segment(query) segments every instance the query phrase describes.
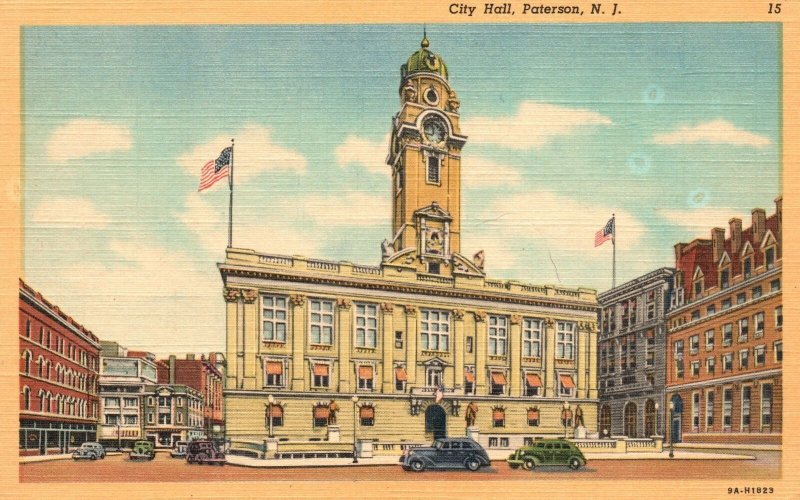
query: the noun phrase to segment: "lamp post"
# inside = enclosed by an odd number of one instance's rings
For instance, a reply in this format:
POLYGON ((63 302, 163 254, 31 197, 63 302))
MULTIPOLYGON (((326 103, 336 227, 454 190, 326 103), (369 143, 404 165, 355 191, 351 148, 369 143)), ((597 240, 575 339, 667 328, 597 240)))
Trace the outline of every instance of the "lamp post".
POLYGON ((358 456, 356 438, 356 428, 358 416, 357 411, 357 404, 359 400, 358 395, 353 395, 351 399, 352 399, 354 411, 353 426, 353 463, 358 463, 358 456))
POLYGON ((268 438, 274 438, 273 427, 273 418, 272 411, 275 400, 274 396, 270 394, 268 397, 268 413, 267 417, 268 427, 268 438))
POLYGON ((657 435, 659 435, 659 431, 658 433, 659 427, 659 403, 655 402, 654 406, 655 410, 655 416, 656 420, 655 433, 657 435))
POLYGON ((121 447, 121 432, 120 428, 121 424, 120 425, 120 420, 122 417, 121 413, 117 418, 116 423, 118 440, 118 444, 117 451, 120 451, 121 447))
POLYGON ((674 440, 673 429, 672 429, 674 406, 675 406, 673 401, 669 401, 670 421, 670 447, 669 458, 674 458, 673 446, 674 440))
POLYGON ((568 436, 567 431, 568 416, 569 416, 570 407, 570 403, 565 401, 563 405, 564 410, 563 411, 563 421, 565 436, 565 440, 568 436))

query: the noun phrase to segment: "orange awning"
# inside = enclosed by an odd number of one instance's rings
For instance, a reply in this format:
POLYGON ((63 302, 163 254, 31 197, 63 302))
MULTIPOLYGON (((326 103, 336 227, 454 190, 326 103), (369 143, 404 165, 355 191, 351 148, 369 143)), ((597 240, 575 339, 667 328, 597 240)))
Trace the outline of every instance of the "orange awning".
POLYGON ((272 405, 271 414, 272 417, 282 417, 283 415, 283 411, 281 406, 277 405, 272 405))
POLYGON ((406 368, 398 367, 395 370, 396 379, 399 381, 407 381, 407 373, 405 369, 406 368))
POLYGON ((503 420, 504 418, 504 410, 500 409, 496 409, 494 410, 493 411, 493 420, 503 420))
POLYGON ((529 409, 527 412, 529 421, 530 420, 538 420, 539 416, 539 410, 537 409, 529 409))
POLYGON ((327 419, 329 416, 329 408, 326 406, 316 406, 314 409, 314 418, 323 418, 327 419))
POLYGON ((374 408, 370 406, 364 406, 360 408, 360 418, 374 418, 374 408))
POLYGON ((315 364, 314 367, 313 372, 315 376, 328 376, 329 374, 329 366, 325 364, 315 364))
POLYGON ((465 377, 465 381, 469 383, 473 383, 475 382, 475 378, 474 373, 467 371, 466 370, 464 375, 465 377))
POLYGON ((560 380, 563 387, 570 389, 575 388, 575 385, 571 375, 560 375, 560 380))
POLYGON ((542 383, 540 378, 537 374, 531 373, 527 373, 526 376, 526 382, 529 387, 542 387, 542 383))
POLYGON ((267 362, 267 375, 278 375, 282 374, 283 364, 282 362, 273 362, 269 361, 271 362, 267 362))
POLYGON ((492 372, 492 383, 496 385, 507 385, 507 382, 505 376, 502 372, 492 372))
POLYGON ((372 379, 373 377, 373 371, 372 366, 359 366, 359 378, 362 379, 372 379))

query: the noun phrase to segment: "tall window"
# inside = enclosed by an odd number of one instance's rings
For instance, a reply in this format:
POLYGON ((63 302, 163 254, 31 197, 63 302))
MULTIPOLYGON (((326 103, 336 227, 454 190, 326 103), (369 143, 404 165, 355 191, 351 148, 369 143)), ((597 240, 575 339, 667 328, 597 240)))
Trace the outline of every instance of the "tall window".
POLYGON ((540 390, 542 386, 541 378, 537 374, 529 372, 525 374, 525 396, 536 396, 540 395, 540 390))
POLYGON ((765 363, 765 346, 756 346, 754 349, 755 366, 763 366, 765 363))
POLYGON ((763 336, 764 330, 764 311, 756 313, 753 317, 754 333, 754 338, 759 338, 763 336))
POLYGON ((692 404, 692 430, 696 432, 699 431, 700 413, 700 393, 695 392, 697 393, 693 393, 692 404))
POLYGON ((690 346, 690 354, 697 354, 699 351, 699 335, 692 335, 689 340, 690 346))
POLYGON ((759 284, 759 286, 753 287, 751 291, 752 299, 756 299, 761 297, 763 293, 762 288, 759 284))
POLYGON ((675 358, 676 368, 676 377, 681 378, 684 376, 684 361, 683 357, 684 353, 684 340, 679 340, 674 343, 675 358))
POLYGON ((489 355, 505 355, 507 350, 507 337, 508 333, 507 324, 508 319, 504 316, 500 316, 490 315, 488 323, 488 351, 489 355))
POLYGON ((429 310, 423 310, 421 322, 421 338, 423 350, 444 351, 449 351, 449 329, 450 325, 449 312, 445 311, 429 310))
POLYGON ((714 357, 710 357, 706 359, 706 369, 708 374, 714 374, 715 372, 715 359, 714 357))
POLYGON ((464 394, 474 394, 475 386, 475 379, 474 368, 470 367, 465 367, 464 380, 464 394))
POLYGON ((748 358, 749 352, 746 348, 745 350, 741 350, 739 353, 739 359, 740 369, 744 370, 748 368, 748 358))
POLYGON ((773 349, 775 358, 775 362, 778 363, 782 362, 782 342, 777 342, 773 343, 773 349))
POLYGON ((725 289, 729 287, 729 277, 730 273, 729 269, 725 269, 720 272, 720 288, 725 289))
POLYGON ((541 335, 542 331, 541 327, 542 323, 541 320, 524 318, 523 323, 522 335, 523 341, 523 356, 536 357, 541 356, 541 335))
POLYGON ((733 353, 727 353, 722 356, 722 371, 724 372, 728 372, 732 370, 733 366, 733 353))
POLYGON ((571 322, 559 321, 557 323, 556 340, 556 358, 563 359, 574 359, 574 336, 575 324, 571 322))
POLYGON ((540 413, 538 408, 529 408, 527 411, 527 418, 529 426, 539 426, 540 420, 540 413))
POLYGON ((265 385, 269 386, 278 387, 283 386, 283 370, 284 366, 282 361, 266 361, 266 370, 265 385))
POLYGON ((493 395, 503 395, 507 384, 507 380, 504 373, 500 371, 492 371, 491 374, 491 380, 490 393, 493 395))
POLYGON ((31 391, 29 387, 24 387, 22 393, 23 391, 23 409, 25 410, 29 410, 30 408, 30 399, 31 391))
POLYGON ((767 383, 761 385, 761 426, 768 426, 772 424, 772 400, 773 390, 772 384, 765 384, 767 383))
POLYGON ((375 410, 373 406, 364 405, 359 408, 359 418, 361 426, 374 426, 375 410))
POLYGON ((748 318, 742 318, 738 320, 739 337, 738 340, 740 342, 744 342, 747 340, 749 331, 749 322, 748 318))
POLYGON ((171 414, 169 413, 159 413, 158 418, 158 423, 162 425, 171 424, 171 414))
POLYGON ((714 331, 712 328, 711 330, 707 330, 705 333, 705 345, 706 351, 710 351, 713 350, 714 346, 714 331))
POLYGON ((443 375, 442 368, 438 366, 431 366, 426 369, 426 383, 428 387, 437 387, 442 385, 442 377, 443 375))
POLYGON ((358 381, 359 389, 366 390, 372 390, 374 387, 374 378, 373 367, 369 365, 358 366, 358 381))
POLYGON ((771 247, 766 249, 765 254, 765 260, 766 266, 768 270, 774 268, 775 256, 775 247, 771 247))
POLYGON ((271 412, 270 417, 271 421, 273 427, 278 427, 283 426, 284 412, 282 406, 274 403, 271 407, 271 412))
POLYGON ((783 321, 782 312, 782 306, 779 306, 775 308, 775 327, 777 328, 781 328, 782 326, 783 321))
POLYGON ((505 427, 505 410, 502 408, 494 408, 492 412, 492 427, 505 427))
POLYGON ((744 260, 743 265, 743 271, 744 277, 745 279, 751 277, 752 261, 750 257, 746 257, 744 260))
POLYGON ((325 345, 331 345, 333 341, 334 321, 334 315, 333 311, 334 305, 333 301, 317 299, 309 299, 310 307, 310 341, 312 344, 325 345))
POLYGON ((732 333, 733 331, 731 323, 727 323, 722 326, 723 342, 723 346, 727 346, 731 345, 733 336, 732 333))
POLYGON ((356 304, 355 311, 356 335, 355 343, 356 347, 376 348, 377 328, 378 317, 377 312, 377 306, 373 304, 356 304))
POLYGON ((440 182, 440 158, 433 156, 429 156, 427 163, 427 182, 437 184, 440 182))
POLYGON ((742 386, 742 406, 741 411, 742 427, 745 428, 750 426, 751 400, 751 386, 742 386))
POLYGON ((313 427, 323 427, 327 426, 328 422, 329 414, 329 407, 324 404, 319 404, 314 407, 313 412, 313 427))
POLYGON ((706 394, 706 431, 710 431, 713 427, 714 409, 714 394, 713 390, 709 390, 706 394))
POLYGON ((268 341, 272 341, 285 342, 287 329, 287 300, 285 297, 271 296, 262 296, 262 330, 263 340, 268 341))
POLYGON ((313 365, 312 372, 312 386, 318 388, 325 388, 329 387, 330 383, 330 366, 327 364, 321 363, 317 363, 313 365))
POLYGON ((646 308, 647 320, 655 319, 656 308, 656 304, 655 299, 656 295, 655 291, 649 291, 646 297, 646 308))
POLYGON ((731 388, 724 388, 723 391, 723 426, 725 430, 730 430, 731 426, 732 412, 732 403, 733 393, 731 388))

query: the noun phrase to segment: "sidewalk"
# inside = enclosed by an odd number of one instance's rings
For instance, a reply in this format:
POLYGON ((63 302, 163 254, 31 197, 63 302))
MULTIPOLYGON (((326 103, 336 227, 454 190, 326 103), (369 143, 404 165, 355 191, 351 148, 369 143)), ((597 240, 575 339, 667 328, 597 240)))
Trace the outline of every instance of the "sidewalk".
MULTIPOLYGON (((281 459, 258 459, 236 455, 227 455, 228 465, 269 468, 284 467, 319 467, 376 466, 395 465, 399 463, 399 456, 378 456, 371 458, 360 458, 357 464, 353 463, 352 458, 281 459)), ((668 450, 660 453, 655 452, 621 453, 597 453, 585 454, 589 463, 595 460, 670 460, 668 450)), ((673 460, 755 460, 754 456, 701 452, 693 452, 682 450, 675 450, 673 460)), ((512 451, 508 450, 491 450, 488 455, 495 465, 504 461, 512 451)))
POLYGON ((776 444, 735 444, 713 443, 675 443, 674 446, 677 449, 700 449, 704 450, 708 449, 727 450, 731 449, 736 450, 767 451, 782 451, 782 445, 776 444))
MULTIPOLYGON (((66 454, 42 455, 19 457, 19 464, 29 463, 44 462, 50 461, 72 459, 72 453, 66 454)), ((125 454, 127 455, 127 452, 107 452, 105 457, 107 457, 125 454)))

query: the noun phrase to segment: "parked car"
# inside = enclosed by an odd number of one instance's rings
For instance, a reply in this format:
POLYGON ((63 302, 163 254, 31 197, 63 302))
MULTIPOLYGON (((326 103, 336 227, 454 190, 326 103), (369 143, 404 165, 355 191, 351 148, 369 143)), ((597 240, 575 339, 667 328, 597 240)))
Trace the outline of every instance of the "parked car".
POLYGON ((99 459, 104 459, 106 455, 104 447, 100 443, 94 442, 85 442, 73 452, 72 456, 73 460, 86 459, 94 460, 99 459))
POLYGON ((170 453, 171 457, 176 458, 184 458, 186 455, 187 445, 187 441, 177 441, 174 446, 170 453))
POLYGON ((196 440, 188 443, 186 451, 186 459, 189 464, 197 463, 202 464, 216 464, 223 465, 226 463, 225 454, 217 449, 214 443, 210 440, 196 440))
POLYGON ((485 450, 476 442, 469 438, 445 438, 434 441, 430 447, 413 448, 408 451, 399 459, 403 469, 418 472, 428 469, 440 469, 465 468, 471 471, 476 471, 482 467, 490 465, 490 460, 485 450))
POLYGON ((585 465, 587 461, 585 457, 575 444, 569 441, 561 439, 544 439, 536 441, 531 445, 520 448, 510 455, 507 462, 512 469, 522 468, 526 470, 531 470, 539 466, 562 465, 566 465, 573 469, 577 469, 585 465))
POLYGON ((152 442, 147 440, 139 440, 135 442, 129 455, 130 460, 153 460, 155 457, 155 453, 154 446, 152 442))

